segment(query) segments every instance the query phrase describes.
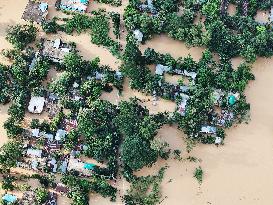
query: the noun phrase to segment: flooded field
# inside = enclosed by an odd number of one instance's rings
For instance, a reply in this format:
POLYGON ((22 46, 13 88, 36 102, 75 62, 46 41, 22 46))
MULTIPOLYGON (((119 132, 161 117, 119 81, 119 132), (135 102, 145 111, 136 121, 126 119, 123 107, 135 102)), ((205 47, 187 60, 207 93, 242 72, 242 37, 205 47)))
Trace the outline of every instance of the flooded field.
MULTIPOLYGON (((167 141, 172 149, 182 149, 182 156, 184 159, 190 156, 196 157, 199 161, 195 162, 183 161, 179 161, 172 159, 166 161, 160 160, 151 168, 146 168, 138 172, 137 175, 146 175, 155 173, 164 165, 168 166, 162 186, 163 196, 161 205, 178 205, 182 204, 191 205, 211 204, 216 205, 228 205, 232 204, 241 205, 267 205, 273 203, 273 162, 273 95, 271 94, 273 85, 273 59, 267 59, 259 58, 253 67, 253 73, 255 74, 256 80, 250 83, 246 91, 247 100, 251 103, 251 121, 247 124, 243 124, 230 128, 227 132, 224 146, 217 147, 212 145, 197 145, 188 155, 184 139, 184 134, 175 127, 165 126, 159 130, 158 138, 167 141), (203 183, 199 185, 193 175, 193 170, 200 165, 204 171, 204 176, 203 183)), ((69 36, 60 33, 50 38, 61 37, 65 40, 76 42, 81 54, 85 59, 89 59, 99 56, 102 64, 110 65, 114 69, 118 69, 120 62, 115 58, 105 49, 92 44, 88 34, 69 36)), ((21 16, 28 0, 0 0, 0 50, 11 47, 5 40, 5 31, 8 25, 13 25, 17 23, 23 23, 21 16)), ((184 57, 190 54, 195 60, 199 59, 204 49, 202 48, 187 48, 183 43, 175 41, 164 35, 162 36, 157 36, 140 47, 142 51, 149 47, 163 53, 170 53, 174 58, 184 57)), ((121 100, 127 100, 131 97, 135 96, 143 100, 143 104, 147 106, 152 113, 167 111, 174 111, 176 105, 169 101, 159 100, 157 106, 152 105, 151 97, 130 89, 128 80, 126 80, 124 86, 124 91, 120 97, 116 89, 109 93, 104 93, 101 98, 116 104, 121 100)), ((7 117, 7 110, 9 105, 0 106, 0 133, 1 135, 0 146, 7 141, 6 133, 2 126, 7 117)), ((119 196, 117 202, 113 203, 96 195, 91 195, 90 204, 105 205, 119 205, 123 204, 119 196)), ((128 187, 128 184, 123 180, 118 180, 116 185, 121 191, 122 195, 128 187)), ((69 204, 69 199, 63 197, 59 197, 58 201, 60 205, 69 204)), ((103 7, 112 11, 112 7, 107 6, 96 3, 92 3, 93 8, 103 7)), ((237 67, 241 59, 234 59, 233 65, 237 67)), ((55 76, 57 72, 51 71, 50 78, 55 76)), ((49 9, 52 10, 51 17, 55 15, 53 7, 49 9)), ((47 0, 52 5, 54 5, 54 1, 47 0)), ((235 13, 232 7, 230 13, 235 13)), ((120 11, 123 7, 115 9, 120 11)), ((42 32, 40 36, 45 36, 42 32)))

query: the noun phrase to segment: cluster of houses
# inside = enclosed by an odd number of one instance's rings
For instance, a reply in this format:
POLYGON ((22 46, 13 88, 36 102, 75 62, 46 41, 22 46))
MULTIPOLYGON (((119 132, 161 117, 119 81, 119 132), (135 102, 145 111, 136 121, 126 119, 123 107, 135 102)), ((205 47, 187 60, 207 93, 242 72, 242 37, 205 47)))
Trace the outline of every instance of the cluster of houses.
MULTIPOLYGON (((26 7, 22 16, 22 18, 26 21, 35 22, 39 24, 43 23, 42 22, 47 20, 49 4, 48 5, 48 1, 38 0, 29 0, 29 1, 26 7)), ((64 11, 80 12, 82 13, 86 12, 89 4, 89 0, 57 0, 55 4, 55 7, 64 11)), ((49 2, 53 2, 54 1, 49 1, 49 2)))
MULTIPOLYGON (((188 94, 190 87, 187 85, 178 85, 167 83, 162 83, 162 80, 159 80, 158 85, 159 85, 164 96, 165 93, 169 94, 170 98, 177 101, 177 107, 176 112, 182 116, 185 116, 187 108, 187 104, 190 97, 188 94)), ((215 135, 217 135, 217 127, 227 127, 231 125, 234 119, 234 113, 228 109, 220 109, 220 114, 213 110, 210 114, 212 116, 211 125, 203 125, 201 128, 200 133, 205 135, 209 135, 215 137, 215 144, 220 144, 223 140, 215 135)), ((173 69, 169 66, 166 66, 161 64, 156 64, 155 74, 162 77, 160 78, 163 79, 164 74, 167 73, 184 76, 191 79, 191 84, 194 85, 197 74, 196 72, 187 71, 187 70, 173 69)), ((214 101, 214 105, 219 108, 221 104, 225 101, 230 106, 234 105, 240 97, 239 93, 225 93, 220 90, 214 90, 212 97, 214 101)), ((154 90, 153 95, 155 99, 157 93, 154 90)))
MULTIPOLYGON (((28 191, 24 192, 22 198, 17 198, 17 196, 12 194, 8 194, 8 193, 2 196, 2 200, 7 204, 16 204, 14 203, 21 205, 33 205, 38 203, 35 191, 31 190, 33 191, 28 191)), ((53 192, 49 192, 48 195, 46 202, 42 203, 44 204, 38 204, 41 205, 57 205, 57 194, 53 192)))
POLYGON ((95 166, 95 165, 88 163, 83 162, 76 157, 81 151, 86 150, 86 146, 83 144, 83 140, 79 139, 77 144, 74 149, 71 153, 66 153, 63 148, 63 144, 65 141, 68 133, 73 129, 77 128, 77 121, 74 119, 65 119, 63 123, 64 129, 58 129, 55 134, 43 132, 36 128, 31 130, 31 135, 28 140, 24 145, 23 160, 17 162, 17 167, 31 170, 43 173, 44 172, 57 173, 64 174, 68 171, 77 171, 80 175, 85 176, 89 176, 93 175, 92 170, 95 166), (36 144, 40 141, 43 144, 36 144), (56 157, 56 153, 58 153, 58 157, 56 157))

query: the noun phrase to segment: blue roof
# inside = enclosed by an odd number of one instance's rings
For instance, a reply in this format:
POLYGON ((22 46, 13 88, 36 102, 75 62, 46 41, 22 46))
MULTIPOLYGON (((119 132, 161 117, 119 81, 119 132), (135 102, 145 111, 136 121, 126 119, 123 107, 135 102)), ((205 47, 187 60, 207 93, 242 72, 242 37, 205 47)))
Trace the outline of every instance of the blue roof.
POLYGON ((41 3, 39 7, 42 12, 48 11, 47 10, 48 8, 48 4, 46 3, 41 3))
POLYGON ((13 195, 9 194, 5 194, 2 198, 3 200, 8 202, 11 203, 15 202, 17 199, 17 197, 13 195))
POLYGON ((87 4, 88 2, 88 0, 80 0, 80 3, 87 4))
POLYGON ((90 163, 84 163, 84 167, 85 169, 92 170, 93 169, 95 165, 90 163))

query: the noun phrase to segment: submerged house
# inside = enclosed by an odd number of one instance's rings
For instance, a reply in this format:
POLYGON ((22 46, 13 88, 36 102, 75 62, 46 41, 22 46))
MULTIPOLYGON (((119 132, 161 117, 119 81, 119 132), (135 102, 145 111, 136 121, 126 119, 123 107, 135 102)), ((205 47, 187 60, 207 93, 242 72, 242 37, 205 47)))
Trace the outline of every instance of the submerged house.
POLYGON ((62 10, 76 12, 74 11, 79 12, 83 13, 86 12, 89 2, 89 0, 58 0, 58 8, 62 10))
POLYGON ((159 75, 163 75, 165 72, 169 72, 171 69, 171 67, 162 65, 163 64, 157 64, 156 67, 155 74, 159 75))
POLYGON ((32 157, 36 157, 41 158, 42 156, 43 151, 38 149, 33 149, 29 148, 28 150, 27 148, 26 154, 27 156, 32 157))
POLYGON ((47 57, 54 62, 60 63, 63 62, 65 55, 69 53, 72 49, 72 47, 68 44, 61 41, 61 39, 57 39, 53 40, 43 40, 42 45, 43 43, 43 47, 41 53, 43 56, 47 57))
POLYGON ((216 134, 217 128, 212 126, 203 126, 202 125, 201 130, 200 132, 206 134, 216 134))
POLYGON ((68 165, 67 170, 69 171, 73 170, 78 171, 81 175, 86 176, 91 176, 92 174, 92 170, 94 169, 95 165, 90 163, 85 163, 80 160, 75 158, 72 156, 71 155, 68 163, 68 165))
POLYGON ((140 42, 138 43, 142 42, 144 34, 143 36, 143 34, 140 30, 136 29, 135 31, 134 29, 133 35, 134 33, 134 38, 138 41, 136 42, 140 42))
POLYGON ((145 11, 150 13, 154 15, 158 14, 157 13, 157 11, 154 5, 153 4, 153 0, 147 0, 147 4, 140 4, 139 7, 140 11, 144 12, 145 11))
POLYGON ((42 113, 45 103, 45 98, 43 97, 31 97, 30 101, 29 102, 28 111, 31 113, 38 114, 42 113))
POLYGON ((26 20, 27 21, 33 21, 38 23, 38 24, 42 23, 42 21, 46 20, 46 18, 48 14, 48 4, 44 2, 35 1, 31 0, 29 0, 28 4, 27 5, 23 14, 22 19, 26 20))

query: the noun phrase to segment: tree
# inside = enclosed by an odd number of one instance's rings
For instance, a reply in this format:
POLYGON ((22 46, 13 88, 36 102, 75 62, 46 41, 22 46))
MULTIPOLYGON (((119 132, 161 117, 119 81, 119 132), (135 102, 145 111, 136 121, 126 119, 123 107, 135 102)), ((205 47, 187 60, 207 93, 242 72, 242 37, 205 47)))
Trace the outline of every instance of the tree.
POLYGON ((139 136, 135 135, 131 136, 127 136, 124 141, 121 147, 121 155, 123 163, 130 167, 133 170, 138 170, 146 166, 152 165, 157 159, 158 155, 158 153, 150 147, 150 143, 139 136))
POLYGON ((79 132, 76 130, 74 129, 70 131, 66 137, 64 144, 64 148, 67 150, 71 151, 75 148, 78 143, 79 137, 79 132))
POLYGON ((6 37, 7 41, 11 43, 16 48, 20 49, 20 50, 24 49, 27 45, 31 43, 36 39, 37 29, 33 24, 29 25, 20 25, 18 24, 14 26, 10 26, 7 30, 7 34, 6 37))
POLYGON ((2 146, 0 149, 0 164, 1 170, 5 172, 6 171, 13 167, 15 167, 17 162, 22 156, 22 147, 20 143, 19 142, 11 141, 2 146))
POLYGON ((48 192, 45 188, 37 188, 36 190, 35 188, 35 193, 36 199, 38 203, 38 204, 42 204, 46 202, 48 198, 49 193, 48 192))
POLYGON ((119 111, 118 115, 114 120, 115 124, 116 124, 120 131, 125 137, 133 135, 136 133, 139 133, 139 126, 145 116, 147 116, 149 113, 148 109, 144 108, 140 105, 138 103, 137 99, 135 98, 128 101, 122 101, 119 105, 119 111))
POLYGON ((3 176, 2 189, 5 190, 13 191, 15 189, 15 185, 12 183, 15 182, 16 178, 14 176, 8 175, 7 176, 3 176))
POLYGON ((102 84, 98 82, 94 79, 92 79, 87 81, 86 81, 81 85, 80 90, 80 94, 85 97, 89 100, 93 101, 97 99, 101 96, 102 90, 103 89, 102 84))

